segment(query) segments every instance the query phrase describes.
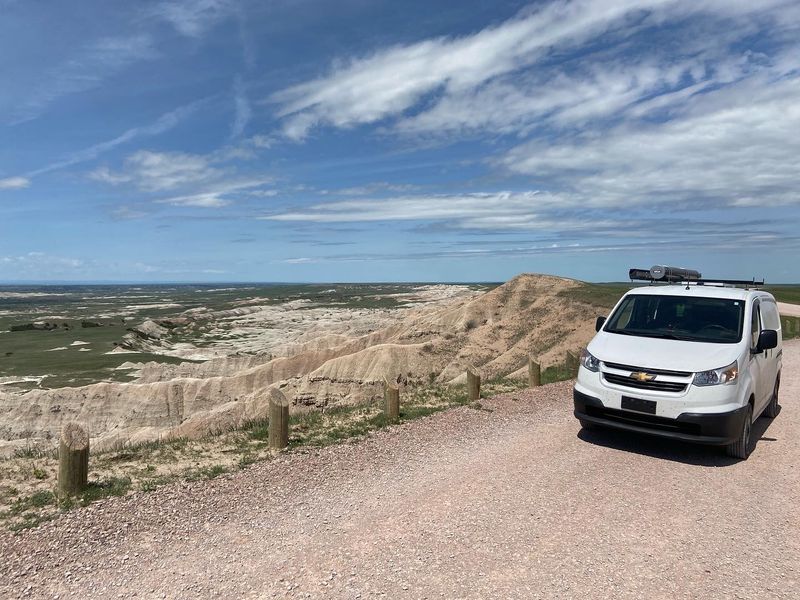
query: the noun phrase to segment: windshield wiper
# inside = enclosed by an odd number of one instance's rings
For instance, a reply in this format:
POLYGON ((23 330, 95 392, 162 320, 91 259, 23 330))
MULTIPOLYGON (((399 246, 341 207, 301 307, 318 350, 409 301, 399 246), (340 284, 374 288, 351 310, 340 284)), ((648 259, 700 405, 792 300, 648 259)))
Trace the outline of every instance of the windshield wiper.
POLYGON ((612 329, 607 331, 624 335, 662 339, 680 340, 687 341, 691 341, 693 338, 678 335, 666 332, 654 332, 637 330, 633 331, 618 329, 612 329))
POLYGON ((642 336, 646 337, 650 337, 660 339, 666 339, 688 341, 697 341, 691 337, 677 335, 673 333, 665 332, 648 332, 646 333, 641 333, 642 336))
POLYGON ((620 334, 624 335, 637 336, 641 334, 630 331, 619 329, 608 329, 605 331, 612 333, 620 334))

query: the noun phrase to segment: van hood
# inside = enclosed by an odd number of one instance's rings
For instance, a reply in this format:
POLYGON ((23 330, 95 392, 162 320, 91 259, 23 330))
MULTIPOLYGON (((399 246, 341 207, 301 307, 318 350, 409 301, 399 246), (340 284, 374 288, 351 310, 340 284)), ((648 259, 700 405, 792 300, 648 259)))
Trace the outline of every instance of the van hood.
POLYGON ((587 347, 588 351, 599 360, 646 368, 696 372, 714 369, 728 365, 739 358, 740 348, 739 344, 720 344, 630 336, 600 331, 587 347))

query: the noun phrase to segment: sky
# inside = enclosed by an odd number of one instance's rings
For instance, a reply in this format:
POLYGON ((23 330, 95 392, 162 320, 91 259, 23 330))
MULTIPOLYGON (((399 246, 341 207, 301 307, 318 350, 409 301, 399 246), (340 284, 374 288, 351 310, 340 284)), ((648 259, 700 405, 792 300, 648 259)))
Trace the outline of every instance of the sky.
POLYGON ((797 0, 563 0, 542 2, 375 0, 174 0, 130 2, 0 0, 0 281, 241 282, 504 281, 522 272, 550 273, 592 281, 624 281, 629 268, 665 264, 698 269, 707 277, 766 278, 768 282, 800 282, 800 8, 797 0))

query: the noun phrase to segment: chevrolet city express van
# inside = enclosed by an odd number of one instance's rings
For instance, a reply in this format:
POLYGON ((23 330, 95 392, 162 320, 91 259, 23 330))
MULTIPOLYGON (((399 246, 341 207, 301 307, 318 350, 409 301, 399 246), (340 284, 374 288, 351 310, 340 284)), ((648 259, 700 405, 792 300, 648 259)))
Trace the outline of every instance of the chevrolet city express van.
MULTIPOLYGON (((779 314, 774 296, 761 290, 726 287, 722 281, 701 280, 697 272, 689 271, 688 280, 636 288, 623 295, 607 319, 599 317, 596 324, 597 334, 583 352, 574 391, 574 413, 583 427, 602 426, 706 444, 725 446, 729 455, 746 460, 751 448, 751 424, 762 414, 771 418, 777 416, 782 362, 782 346, 779 314)), ((642 278, 656 281, 665 268, 655 267, 642 278)))

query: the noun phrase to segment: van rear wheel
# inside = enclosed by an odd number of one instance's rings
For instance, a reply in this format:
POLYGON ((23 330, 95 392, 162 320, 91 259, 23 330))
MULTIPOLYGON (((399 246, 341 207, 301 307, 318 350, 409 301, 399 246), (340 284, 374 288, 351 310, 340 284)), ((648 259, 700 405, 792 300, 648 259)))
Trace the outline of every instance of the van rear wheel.
POLYGON ((749 456, 750 450, 750 443, 752 420, 752 406, 748 404, 739 438, 734 442, 730 444, 726 447, 726 453, 732 457, 744 460, 749 456))
POLYGON ((779 395, 780 380, 779 376, 776 380, 774 389, 773 394, 769 403, 765 409, 763 415, 769 418, 774 418, 779 414, 780 408, 778 399, 779 395))

